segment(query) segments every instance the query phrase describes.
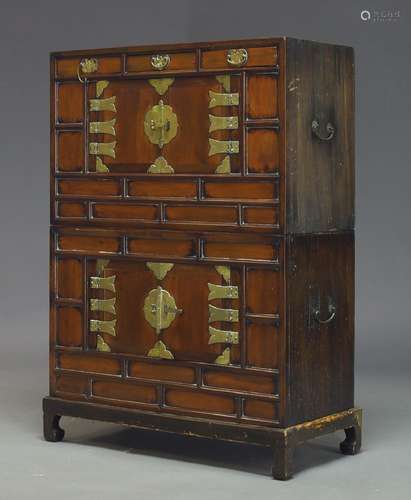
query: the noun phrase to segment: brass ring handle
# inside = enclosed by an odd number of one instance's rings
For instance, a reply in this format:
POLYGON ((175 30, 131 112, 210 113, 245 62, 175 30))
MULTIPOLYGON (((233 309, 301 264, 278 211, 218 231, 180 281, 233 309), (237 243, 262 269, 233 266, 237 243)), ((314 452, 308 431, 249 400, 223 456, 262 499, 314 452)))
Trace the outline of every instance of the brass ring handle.
POLYGON ((228 50, 226 60, 227 58, 227 63, 232 66, 236 66, 236 67, 245 65, 247 63, 248 59, 248 53, 246 49, 242 48, 238 49, 232 49, 228 50))
POLYGON ((77 75, 78 79, 81 83, 85 83, 85 80, 82 79, 80 75, 80 62, 77 67, 77 75))
POLYGON ((166 69, 167 67, 170 63, 171 59, 169 55, 167 54, 156 54, 151 57, 151 66, 156 70, 160 71, 166 69))
POLYGON ((329 121, 326 125, 326 130, 328 134, 329 135, 325 136, 321 135, 320 128, 320 124, 318 120, 314 119, 311 125, 312 131, 317 138, 323 141, 329 141, 334 137, 335 133, 335 127, 329 121))
POLYGON ((98 62, 97 60, 92 58, 93 59, 82 59, 79 63, 77 67, 77 75, 78 79, 81 83, 85 83, 85 80, 82 79, 80 75, 80 68, 81 70, 81 74, 86 74, 96 72, 98 68, 98 62))
POLYGON ((333 321, 336 315, 336 307, 332 301, 333 300, 329 299, 328 305, 328 309, 329 317, 323 321, 320 317, 320 310, 319 308, 314 310, 313 312, 313 316, 316 321, 321 324, 328 324, 332 321, 333 321))

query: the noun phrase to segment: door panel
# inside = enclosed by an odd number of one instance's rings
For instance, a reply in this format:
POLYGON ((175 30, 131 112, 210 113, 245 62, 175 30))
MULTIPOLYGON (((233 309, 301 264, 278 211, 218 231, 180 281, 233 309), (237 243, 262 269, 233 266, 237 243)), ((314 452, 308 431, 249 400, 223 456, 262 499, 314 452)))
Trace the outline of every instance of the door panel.
MULTIPOLYGON (((95 169, 97 156, 111 172, 124 173, 146 173, 159 157, 163 157, 175 173, 192 174, 201 174, 214 173, 228 153, 218 153, 210 155, 209 138, 220 141, 239 141, 240 77, 236 75, 228 76, 230 83, 230 93, 237 93, 236 106, 220 105, 209 107, 211 103, 210 91, 220 94, 228 94, 223 85, 215 76, 136 80, 108 81, 100 97, 96 97, 98 93, 97 84, 90 85, 88 98, 91 109, 102 106, 102 110, 90 111, 89 118, 91 123, 105 123, 114 121, 114 135, 112 130, 108 133, 95 133, 89 128, 89 141, 93 143, 115 143, 114 150, 108 154, 97 154, 90 148, 90 170, 95 169), (158 107, 162 101, 166 120, 173 115, 176 125, 175 135, 167 131, 167 122, 164 127, 165 144, 153 142, 149 134, 161 136, 161 122, 156 120, 158 107), (237 126, 235 129, 217 129, 210 132, 210 114, 217 117, 235 117, 235 121, 228 123, 218 122, 215 127, 237 126), (151 131, 147 132, 146 119, 150 122, 154 118, 151 131)), ((228 156, 232 173, 240 172, 240 150, 228 156)))
MULTIPOLYGON (((119 260, 107 261, 100 259, 89 264, 89 324, 90 328, 89 347, 119 353, 127 353, 157 358, 208 362, 212 364, 225 348, 230 347, 230 363, 238 364, 240 360, 239 343, 239 295, 232 299, 211 298, 209 283, 227 288, 227 283, 213 265, 203 265, 169 264, 163 268, 155 263, 131 262, 119 260), (236 310, 237 321, 213 321, 209 324, 210 314, 209 305, 222 310, 236 310), (235 343, 223 342, 221 337, 227 330, 236 332, 235 343), (166 308, 171 311, 167 318, 160 317, 166 308), (217 329, 217 334, 211 337, 209 326, 217 329), (158 297, 158 289, 164 292, 162 297, 158 297), (164 302, 169 296, 173 297, 171 302, 164 302), (179 309, 175 315, 171 308, 179 309), (195 286, 190 286, 193 281, 195 275, 195 286)), ((238 287, 240 283, 240 273, 238 269, 230 269, 230 282, 233 287, 238 287)))

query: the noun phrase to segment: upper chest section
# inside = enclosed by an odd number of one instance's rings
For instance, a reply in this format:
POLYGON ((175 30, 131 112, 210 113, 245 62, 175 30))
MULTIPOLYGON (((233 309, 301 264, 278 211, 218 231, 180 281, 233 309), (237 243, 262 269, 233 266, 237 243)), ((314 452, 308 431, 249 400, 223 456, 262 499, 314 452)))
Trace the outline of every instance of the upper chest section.
POLYGON ((282 139, 280 127, 280 102, 282 98, 282 87, 279 75, 279 44, 268 43, 263 46, 203 47, 141 52, 124 52, 79 56, 61 54, 52 59, 52 82, 53 172, 56 178, 54 214, 55 220, 101 223, 130 222, 154 225, 198 225, 271 229, 280 225, 279 209, 282 139))

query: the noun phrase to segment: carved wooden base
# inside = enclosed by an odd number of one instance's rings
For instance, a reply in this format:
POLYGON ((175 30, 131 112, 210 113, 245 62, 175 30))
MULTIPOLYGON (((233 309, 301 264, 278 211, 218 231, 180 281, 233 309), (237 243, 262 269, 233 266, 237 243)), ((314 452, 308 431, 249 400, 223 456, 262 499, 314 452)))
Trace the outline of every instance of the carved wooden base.
POLYGON ((245 425, 235 423, 212 420, 122 408, 83 402, 70 401, 57 398, 48 397, 43 399, 44 423, 44 436, 47 441, 62 441, 65 432, 60 428, 59 423, 61 416, 68 416, 119 423, 145 429, 170 432, 182 435, 193 436, 236 442, 248 443, 273 448, 273 463, 272 474, 275 479, 282 480, 290 479, 293 474, 293 456, 296 447, 308 440, 339 430, 345 430, 346 438, 340 445, 341 453, 349 455, 353 455, 359 452, 361 447, 362 409, 355 408, 324 417, 285 428, 275 428, 245 425))

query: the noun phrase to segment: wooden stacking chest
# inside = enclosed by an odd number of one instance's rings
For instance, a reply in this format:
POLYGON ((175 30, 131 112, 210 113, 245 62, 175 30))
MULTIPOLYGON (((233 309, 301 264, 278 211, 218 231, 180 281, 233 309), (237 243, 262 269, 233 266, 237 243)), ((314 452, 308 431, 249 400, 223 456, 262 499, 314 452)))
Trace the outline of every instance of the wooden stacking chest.
POLYGON ((285 480, 292 475, 292 452, 300 442, 342 428, 347 434, 341 446, 342 453, 355 454, 361 447, 361 411, 353 406, 354 316, 354 65, 352 48, 284 38, 62 52, 51 54, 51 154, 50 395, 43 400, 45 439, 58 442, 64 436, 58 420, 65 415, 116 422, 156 430, 274 447, 273 477, 285 480))

